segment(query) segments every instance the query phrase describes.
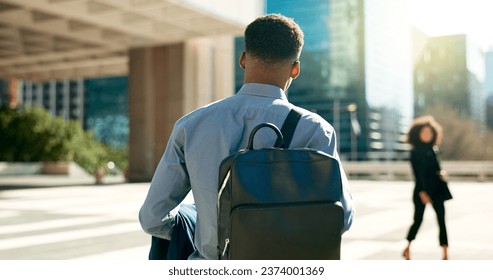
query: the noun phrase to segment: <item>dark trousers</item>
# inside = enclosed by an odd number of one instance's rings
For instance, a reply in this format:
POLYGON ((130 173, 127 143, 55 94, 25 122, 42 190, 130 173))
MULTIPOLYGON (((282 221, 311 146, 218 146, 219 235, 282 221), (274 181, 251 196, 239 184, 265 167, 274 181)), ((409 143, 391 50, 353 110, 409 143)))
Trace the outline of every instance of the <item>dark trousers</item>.
POLYGON ((151 246, 149 254, 149 260, 186 260, 195 251, 194 240, 196 217, 196 212, 195 205, 184 205, 186 204, 180 206, 179 210, 175 218, 175 225, 172 233, 171 240, 162 239, 154 236, 151 239, 151 246))
MULTIPOLYGON (((413 196, 414 210, 414 219, 413 223, 410 228, 407 236, 407 240, 411 241, 415 239, 418 231, 422 223, 426 204, 425 206, 422 202, 416 192, 413 196)), ((446 227, 445 220, 445 212, 444 201, 437 200, 433 201, 432 205, 436 213, 438 223, 439 227, 439 240, 440 246, 448 245, 448 240, 446 227)))

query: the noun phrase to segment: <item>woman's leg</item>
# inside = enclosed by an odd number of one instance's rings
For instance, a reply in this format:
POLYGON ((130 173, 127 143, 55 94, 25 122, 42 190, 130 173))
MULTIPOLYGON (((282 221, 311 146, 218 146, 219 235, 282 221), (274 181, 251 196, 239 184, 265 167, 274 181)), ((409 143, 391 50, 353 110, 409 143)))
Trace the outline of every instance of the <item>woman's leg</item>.
POLYGON ((419 198, 420 197, 416 195, 414 199, 413 198, 414 206, 414 210, 413 223, 410 228, 407 236, 407 240, 410 242, 414 240, 420 227, 423 220, 424 212, 425 208, 425 204, 423 204, 419 198))
POLYGON ((439 227, 439 241, 443 251, 443 258, 444 260, 448 259, 448 238, 445 220, 445 211, 444 202, 442 201, 436 201, 433 203, 433 207, 436 213, 439 227))
POLYGON ((404 250, 402 254, 402 256, 405 258, 403 259, 410 260, 411 258, 410 253, 411 241, 408 241, 408 244, 404 250))
POLYGON ((408 240, 408 244, 403 253, 403 257, 408 260, 410 259, 410 251, 411 243, 415 238, 423 220, 424 213, 425 207, 426 205, 422 203, 418 195, 414 193, 413 198, 414 210, 413 223, 410 228, 406 239, 408 240))

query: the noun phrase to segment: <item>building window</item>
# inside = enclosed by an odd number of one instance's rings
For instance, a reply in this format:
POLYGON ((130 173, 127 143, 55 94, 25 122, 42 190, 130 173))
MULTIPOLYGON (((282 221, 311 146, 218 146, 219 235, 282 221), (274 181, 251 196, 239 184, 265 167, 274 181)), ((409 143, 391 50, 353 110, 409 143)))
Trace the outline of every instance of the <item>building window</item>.
POLYGON ((427 50, 424 54, 424 61, 427 65, 428 64, 431 62, 431 53, 427 50))

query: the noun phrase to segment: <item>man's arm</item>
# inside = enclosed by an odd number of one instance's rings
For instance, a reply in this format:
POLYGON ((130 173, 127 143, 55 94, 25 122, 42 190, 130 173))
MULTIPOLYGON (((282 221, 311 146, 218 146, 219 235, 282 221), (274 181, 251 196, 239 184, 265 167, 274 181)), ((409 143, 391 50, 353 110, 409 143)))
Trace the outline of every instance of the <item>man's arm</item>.
POLYGON ((326 123, 324 128, 323 135, 318 137, 317 145, 318 147, 313 147, 316 149, 321 150, 326 153, 335 158, 339 163, 340 170, 341 174, 342 188, 342 192, 341 203, 344 210, 344 222, 343 233, 347 231, 351 227, 353 220, 354 213, 355 209, 354 208, 352 196, 350 191, 349 182, 346 175, 338 154, 337 149, 337 138, 334 128, 327 123, 326 123))
POLYGON ((171 135, 164 153, 156 169, 146 198, 139 212, 139 220, 143 230, 147 233, 151 235, 166 239, 170 239, 172 230, 174 225, 174 217, 177 211, 177 207, 190 191, 190 186, 188 174, 185 162, 183 146, 184 142, 184 134, 179 128, 175 127, 171 135))
POLYGON ((342 192, 341 203, 344 210, 344 222, 343 233, 347 231, 348 231, 352 224, 353 220, 354 212, 354 208, 353 201, 349 186, 349 182, 346 175, 343 167, 342 164, 339 159, 338 153, 336 151, 335 155, 337 156, 336 158, 339 162, 340 170, 341 174, 342 188, 342 192))

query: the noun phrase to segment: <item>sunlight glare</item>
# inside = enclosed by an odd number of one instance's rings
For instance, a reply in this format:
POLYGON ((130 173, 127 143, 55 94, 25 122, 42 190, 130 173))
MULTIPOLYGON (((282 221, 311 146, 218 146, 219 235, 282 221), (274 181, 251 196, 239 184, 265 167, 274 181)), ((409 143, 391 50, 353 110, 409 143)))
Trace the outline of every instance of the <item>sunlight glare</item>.
POLYGON ((486 48, 493 45, 493 32, 490 30, 493 25, 493 17, 490 15, 493 10, 493 1, 481 0, 408 0, 408 13, 411 23, 417 28, 429 36, 436 36, 456 34, 467 34, 474 38, 481 47, 486 48))

